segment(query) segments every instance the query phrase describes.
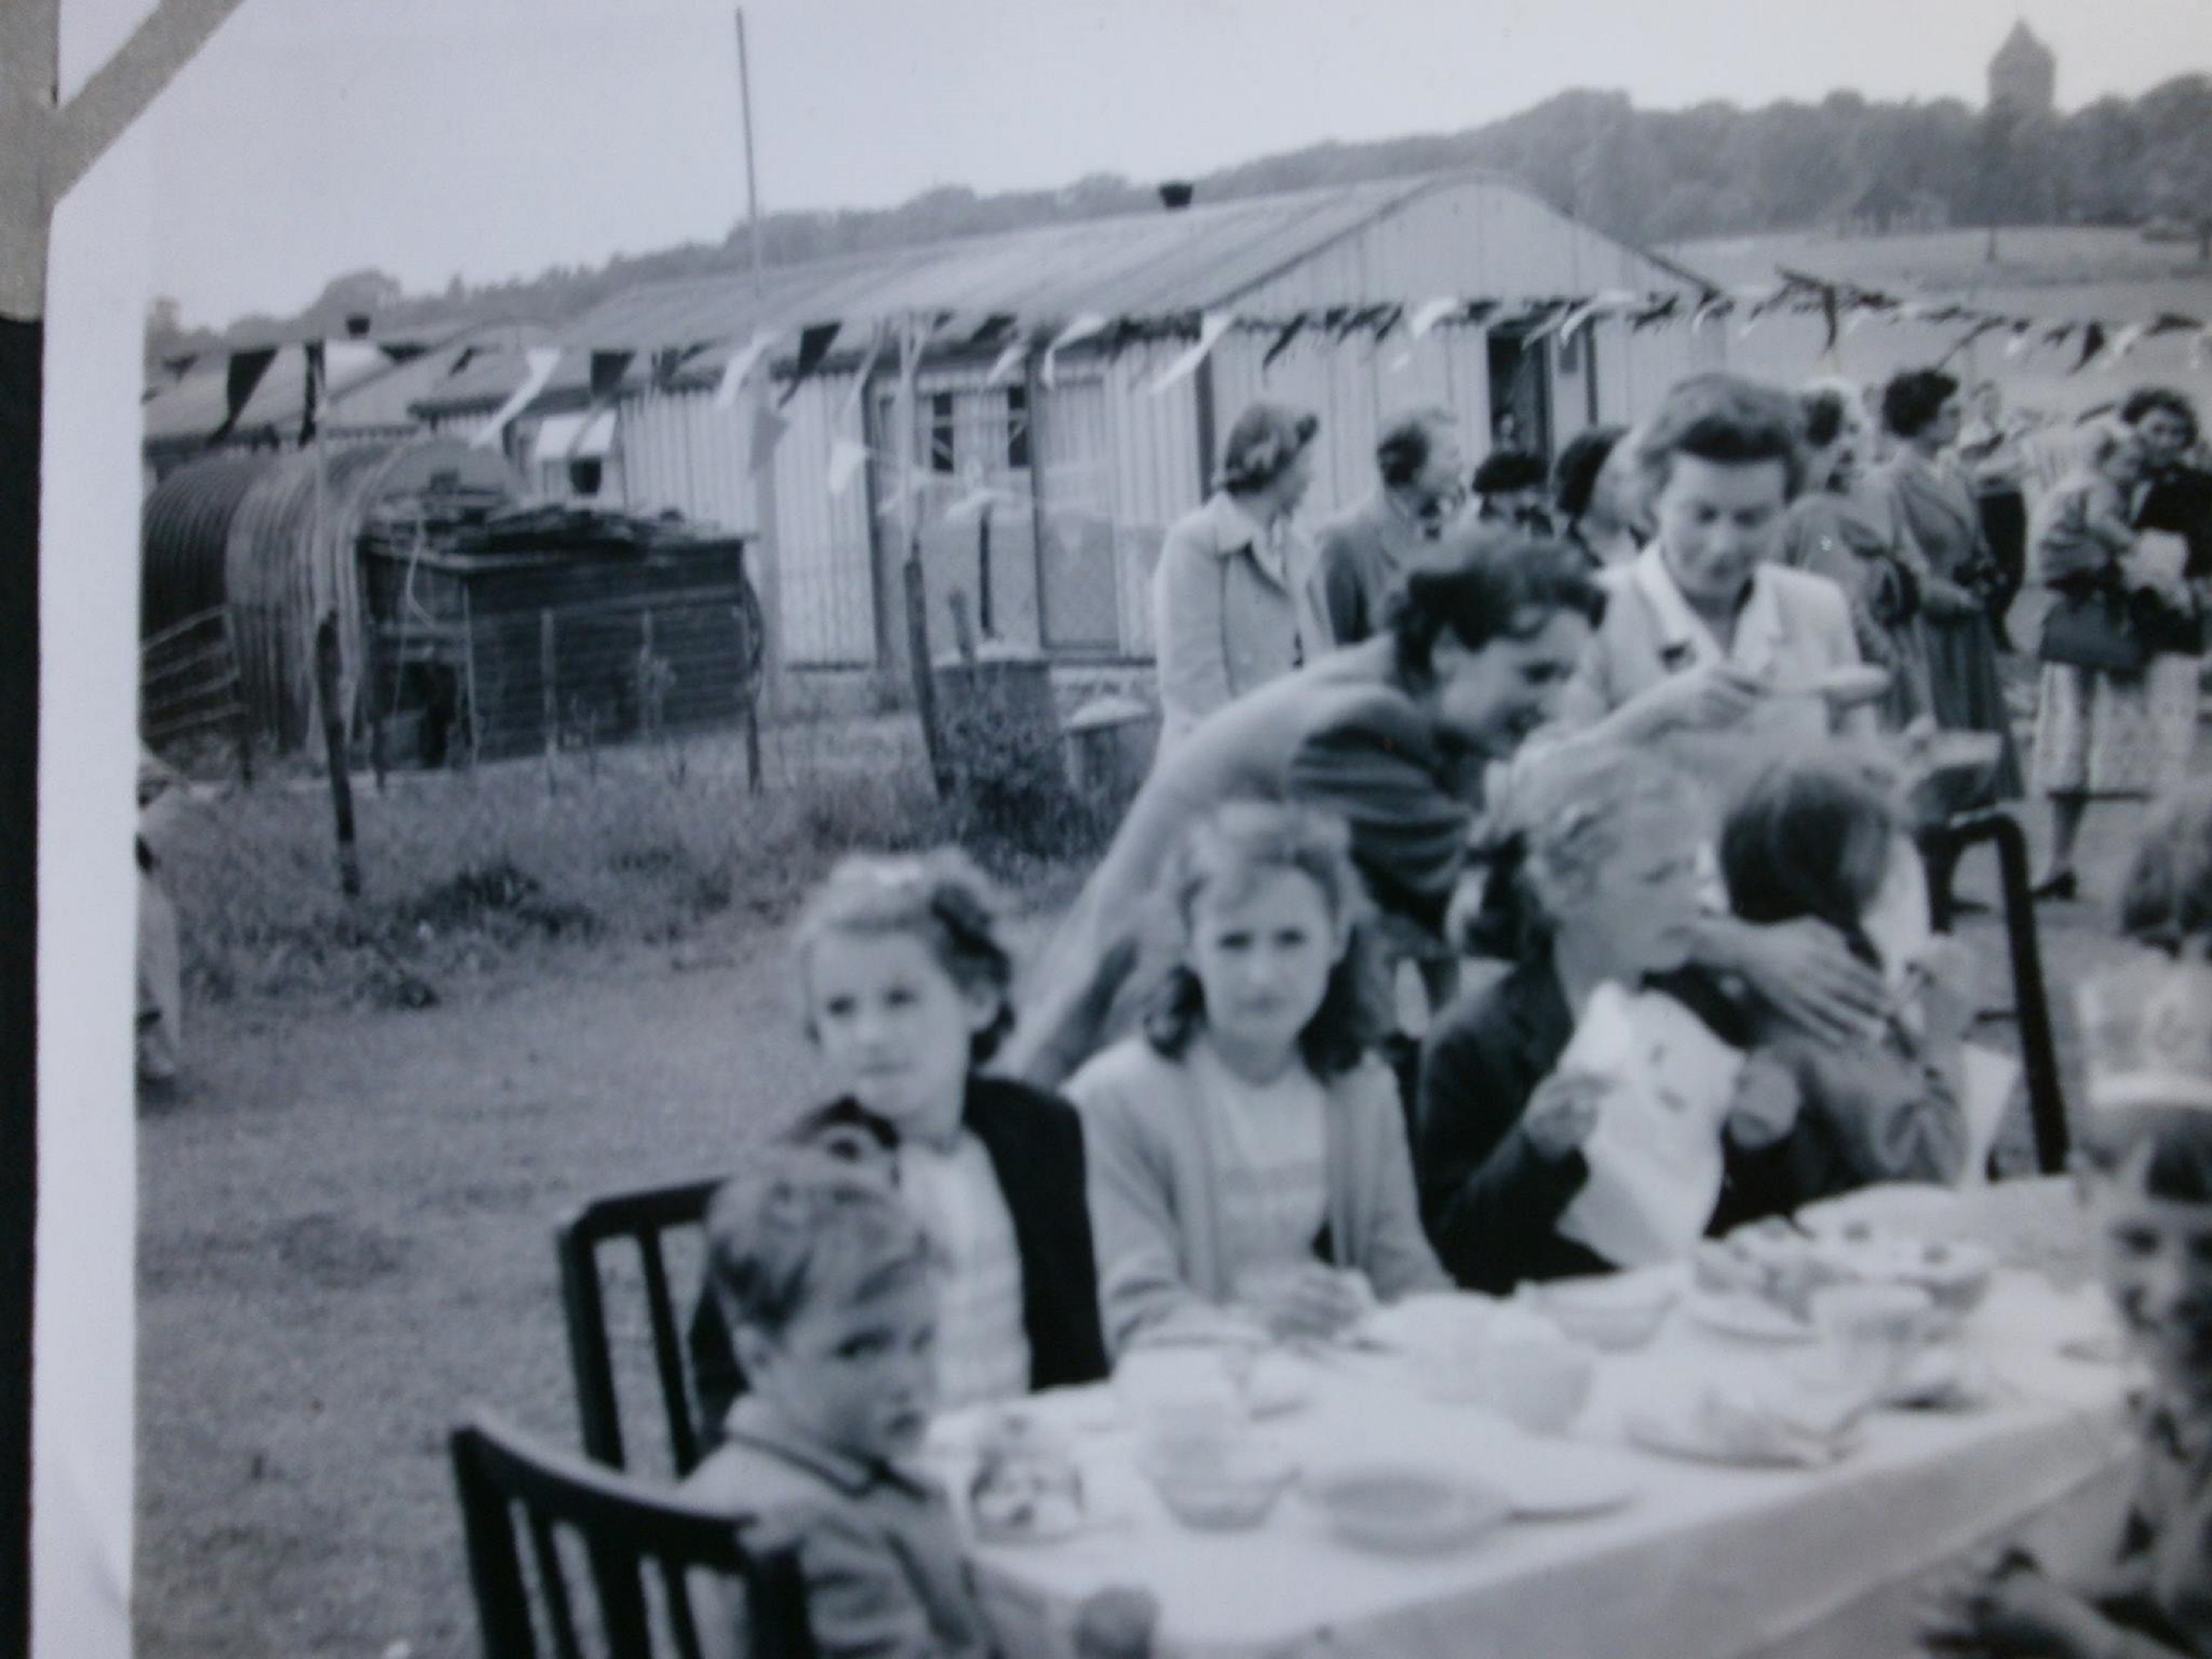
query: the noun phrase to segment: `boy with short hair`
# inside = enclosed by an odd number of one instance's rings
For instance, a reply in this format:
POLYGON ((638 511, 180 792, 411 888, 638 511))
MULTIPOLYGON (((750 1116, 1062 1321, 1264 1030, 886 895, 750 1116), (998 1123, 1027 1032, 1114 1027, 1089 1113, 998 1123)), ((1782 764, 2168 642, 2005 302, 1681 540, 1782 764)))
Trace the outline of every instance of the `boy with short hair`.
MULTIPOLYGON (((823 1659, 863 1654, 899 1659, 982 1659, 994 1651, 944 1491, 906 1461, 921 1447, 935 1398, 938 1248, 886 1182, 865 1169, 800 1148, 769 1151, 718 1194, 708 1213, 709 1271, 750 1390, 731 1408, 722 1444, 685 1482, 686 1494, 760 1518, 763 1543, 796 1542, 814 1639, 823 1659)), ((741 1607, 719 1630, 743 1634, 741 1607)))

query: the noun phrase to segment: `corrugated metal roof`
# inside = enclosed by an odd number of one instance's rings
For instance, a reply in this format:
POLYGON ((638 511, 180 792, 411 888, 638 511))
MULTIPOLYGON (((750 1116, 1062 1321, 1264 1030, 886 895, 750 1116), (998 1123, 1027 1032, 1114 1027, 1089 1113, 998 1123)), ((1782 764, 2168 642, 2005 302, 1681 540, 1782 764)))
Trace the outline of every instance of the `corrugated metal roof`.
MULTIPOLYGON (((543 340, 547 330, 537 323, 500 322, 472 325, 403 362, 380 362, 350 375, 332 358, 333 393, 326 408, 325 424, 330 432, 390 431, 416 425, 412 406, 448 379, 455 364, 479 356, 513 353, 519 363, 520 348, 543 340)), ((228 354, 216 354, 175 380, 157 386, 143 406, 144 439, 149 446, 204 441, 221 428, 227 411, 228 354)), ((281 344, 232 429, 241 439, 263 432, 289 440, 298 433, 304 405, 306 365, 302 344, 281 344)), ((509 389, 520 380, 519 373, 507 381, 509 389)))
MULTIPOLYGON (((699 349, 684 362, 680 378, 690 384, 714 378, 731 351, 758 328, 790 338, 806 325, 836 321, 848 325, 840 352, 850 349, 852 325, 914 312, 950 311, 976 323, 993 314, 1015 314, 1027 325, 1054 324, 1091 311, 1111 317, 1155 316, 1224 306, 1426 193, 1443 188, 1490 190, 1528 198, 1522 186, 1493 174, 1464 172, 1358 183, 979 235, 768 270, 757 301, 750 273, 732 273, 642 284, 612 297, 552 332, 552 342, 571 349, 537 407, 572 404, 587 388, 589 351, 699 349)), ((521 383, 525 368, 519 353, 442 386, 418 406, 442 410, 499 400, 521 383)), ((1699 280, 1674 264, 1631 252, 1649 268, 1652 287, 1671 289, 1699 280)), ((635 388, 653 371, 641 357, 629 365, 624 385, 635 388)), ((1342 295, 1346 304, 1419 298, 1423 295, 1342 295)), ((1486 274, 1469 270, 1465 279, 1470 298, 1484 292, 1486 274)))

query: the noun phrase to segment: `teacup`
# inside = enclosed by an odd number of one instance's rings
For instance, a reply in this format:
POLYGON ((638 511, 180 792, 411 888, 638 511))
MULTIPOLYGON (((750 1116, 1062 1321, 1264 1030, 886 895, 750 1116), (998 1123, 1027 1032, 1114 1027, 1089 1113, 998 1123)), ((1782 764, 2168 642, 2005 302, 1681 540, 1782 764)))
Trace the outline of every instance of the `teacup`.
POLYGON ((1812 1295, 1809 1309, 1814 1324, 1826 1341, 1847 1383, 1878 1398, 1898 1389, 1908 1375, 1917 1353, 1928 1344, 1936 1322, 1935 1300, 1929 1291, 1920 1286, 1892 1282, 1856 1282, 1826 1286, 1812 1295))
POLYGON ((1486 1334, 1495 1305, 1486 1298, 1455 1295, 1440 1295, 1395 1309, 1401 1340, 1416 1383, 1425 1395, 1438 1401, 1464 1403, 1480 1397, 1480 1373, 1486 1334))
POLYGON ((1529 1432, 1542 1435, 1561 1434, 1572 1424, 1588 1401, 1595 1376, 1595 1360, 1588 1352, 1548 1326, 1516 1323, 1509 1329, 1493 1328, 1486 1342, 1479 1369, 1481 1400, 1529 1432))

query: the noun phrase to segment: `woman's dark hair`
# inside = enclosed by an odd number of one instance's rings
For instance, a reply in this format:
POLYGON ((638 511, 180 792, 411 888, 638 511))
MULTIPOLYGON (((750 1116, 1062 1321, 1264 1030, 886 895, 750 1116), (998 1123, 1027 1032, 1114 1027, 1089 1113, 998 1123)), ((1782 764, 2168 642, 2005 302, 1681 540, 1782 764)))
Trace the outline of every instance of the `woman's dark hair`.
POLYGON ((1376 464, 1383 484, 1396 489, 1413 483, 1428 465, 1434 449, 1434 435, 1440 427, 1455 424, 1457 418, 1449 410, 1438 407, 1410 411, 1395 417, 1380 434, 1376 451, 1376 464))
POLYGON ((1654 496, 1665 487, 1675 455, 1684 454, 1713 464, 1735 466, 1779 460, 1784 467, 1785 498, 1794 498, 1802 488, 1804 470, 1801 420, 1796 398, 1778 388, 1729 374, 1705 374, 1676 383, 1637 440, 1637 461, 1654 496))
POLYGON ((1473 488, 1477 494, 1486 495, 1505 494, 1543 486, 1546 482, 1545 465, 1540 457, 1524 451, 1509 448, 1492 451, 1478 466, 1473 477, 1473 488))
POLYGON ((2121 930, 2128 938, 2175 955, 2202 952, 2212 944, 2212 780, 2200 779, 2187 785, 2154 808, 2142 832, 2123 885, 2120 914, 2121 930))
POLYGON ((1586 556, 1570 544, 1498 526, 1463 523, 1447 532, 1433 564, 1410 573, 1387 608, 1385 623, 1395 641, 1399 678, 1409 687, 1424 686, 1432 675, 1434 647, 1447 630, 1468 651, 1479 651, 1498 637, 1528 638, 1558 611, 1572 611, 1596 626, 1604 613, 1605 590, 1593 579, 1586 556))
POLYGON ((1902 372, 1887 381, 1881 396, 1881 410, 1884 424, 1893 435, 1907 441, 1917 436, 1937 417, 1946 403, 1960 391, 1960 382, 1953 376, 1938 369, 1922 369, 1902 372))
POLYGON ((1261 401, 1247 407, 1232 423, 1224 443, 1218 483, 1231 494, 1249 495, 1265 489, 1284 473, 1318 433, 1319 420, 1311 413, 1261 401))
MULTIPOLYGON (((1298 1038, 1299 1054, 1314 1075, 1325 1080, 1353 1070, 1391 1026, 1388 990, 1372 938, 1371 908, 1350 854, 1350 835, 1342 819, 1268 800, 1230 800, 1191 826, 1172 857, 1162 887, 1187 938, 1199 895, 1217 884, 1242 888, 1266 871, 1291 870, 1308 877, 1320 890, 1334 920, 1350 929, 1349 945, 1331 971, 1322 1001, 1298 1038)), ((1157 986, 1144 1016, 1144 1031, 1155 1051, 1170 1059, 1181 1057, 1206 1023, 1203 986, 1188 965, 1178 962, 1157 986)))
POLYGON ((1553 489, 1555 505, 1562 517, 1570 522, 1580 519, 1588 509, 1599 476, 1612 452, 1626 432, 1626 427, 1603 425, 1589 428, 1569 441, 1559 455, 1553 471, 1553 489))
POLYGON ((1801 394, 1800 402, 1806 443, 1813 448, 1822 448, 1834 442, 1843 432, 1851 412, 1842 392, 1825 386, 1801 394))
POLYGON ((1880 957, 1862 927, 1862 915, 1880 890, 1899 820, 1891 799, 1869 775, 1865 767, 1832 755, 1775 762, 1753 776, 1732 805, 1724 819, 1717 855, 1733 912, 1746 921, 1763 926, 1810 917, 1835 928, 1858 957, 1878 967, 1880 957))
POLYGON ((2131 392, 2120 405, 2119 417, 2123 423, 2133 427, 2153 413, 2165 413, 2179 419, 2185 426, 2190 441, 2194 443, 2202 428, 2192 401, 2180 391, 2165 386, 2145 386, 2131 392))

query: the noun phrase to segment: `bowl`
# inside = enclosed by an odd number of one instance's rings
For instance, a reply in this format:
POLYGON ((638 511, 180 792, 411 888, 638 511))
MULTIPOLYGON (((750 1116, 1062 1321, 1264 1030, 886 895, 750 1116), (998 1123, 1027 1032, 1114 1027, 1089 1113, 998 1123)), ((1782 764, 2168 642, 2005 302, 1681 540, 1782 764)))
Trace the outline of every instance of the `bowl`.
POLYGON ((1428 1554, 1462 1546, 1495 1528, 1511 1515, 1512 1503, 1503 1492, 1409 1466, 1380 1465, 1340 1470, 1306 1484, 1303 1491, 1339 1536, 1359 1547, 1390 1554, 1428 1554))
POLYGON ((1675 1288, 1608 1276, 1555 1281, 1540 1288, 1537 1300, 1548 1316, 1569 1337, 1605 1352, 1626 1352, 1644 1346, 1656 1336, 1678 1298, 1675 1288))
POLYGON ((1212 1457, 1170 1461, 1157 1453, 1139 1455, 1139 1467, 1164 1504, 1179 1522, 1195 1530, 1234 1531, 1253 1528, 1264 1521, 1297 1476, 1294 1465, 1262 1443, 1249 1441, 1224 1449, 1212 1457))

